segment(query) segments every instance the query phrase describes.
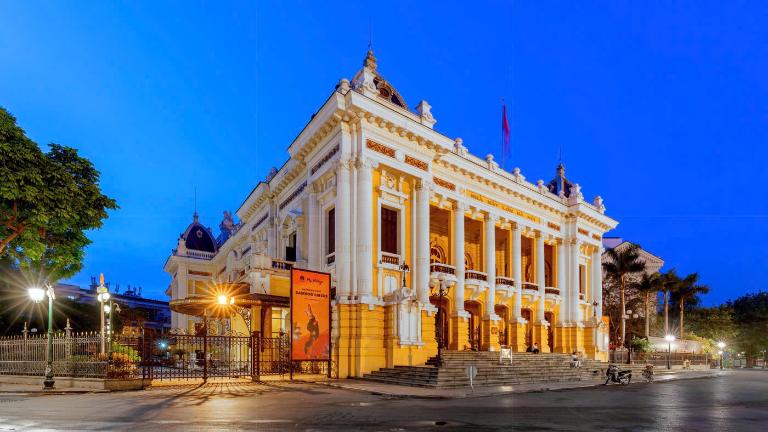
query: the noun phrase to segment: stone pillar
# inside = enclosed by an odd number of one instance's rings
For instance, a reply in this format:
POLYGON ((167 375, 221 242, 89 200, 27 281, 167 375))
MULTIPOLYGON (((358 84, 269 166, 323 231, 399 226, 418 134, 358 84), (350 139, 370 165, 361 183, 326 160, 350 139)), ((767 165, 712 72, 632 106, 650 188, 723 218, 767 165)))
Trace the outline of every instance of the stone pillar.
POLYGON ((467 208, 465 204, 461 203, 457 203, 453 213, 454 220, 453 229, 453 242, 454 260, 453 264, 456 272, 456 281, 453 294, 454 304, 453 312, 451 316, 451 333, 449 350, 462 350, 469 344, 468 331, 468 313, 464 310, 465 264, 464 258, 465 254, 464 240, 465 242, 465 212, 467 208))
POLYGON ((601 261, 602 251, 602 247, 598 247, 593 254, 592 259, 592 275, 591 279, 592 283, 592 296, 597 305, 595 313, 598 323, 602 320, 602 267, 601 261))
POLYGON ((416 187, 415 195, 416 215, 416 237, 414 269, 415 275, 415 281, 414 285, 417 292, 419 301, 423 304, 429 304, 429 271, 430 249, 429 244, 430 214, 430 185, 422 179, 416 187))
POLYGON ((535 340, 538 341, 541 352, 550 352, 551 348, 548 342, 548 329, 550 324, 545 321, 546 290, 544 244, 544 238, 543 233, 537 231, 535 246, 535 270, 538 289, 538 303, 536 311, 536 321, 534 326, 535 340))
POLYGON ((571 318, 574 323, 581 324, 583 319, 581 315, 580 306, 580 289, 579 266, 579 260, 581 241, 574 239, 571 244, 570 253, 570 259, 571 281, 570 285, 571 307, 571 318))
MULTIPOLYGON (((326 241, 321 241, 321 237, 326 231, 320 223, 320 218, 318 202, 318 194, 313 191, 308 195, 307 246, 306 251, 308 263, 308 267, 313 270, 321 270, 324 264, 322 260, 325 255, 325 251, 322 247, 326 241)), ((312 184, 309 188, 313 189, 312 184)))
POLYGON ((296 232, 295 257, 297 263, 299 263, 306 260, 306 254, 304 248, 304 241, 305 220, 304 216, 297 216, 295 219, 296 232))
POLYGON ((490 351, 500 351, 498 328, 499 318, 495 313, 495 290, 496 268, 496 261, 495 248, 496 244, 495 235, 495 225, 498 218, 494 215, 488 214, 485 221, 485 260, 488 288, 486 300, 484 322, 482 326, 483 335, 482 340, 485 345, 482 349, 490 351))
POLYGON ((369 161, 360 158, 356 161, 357 173, 357 201, 355 205, 357 217, 356 224, 356 255, 355 270, 357 278, 357 294, 361 303, 370 303, 374 300, 373 295, 372 277, 373 263, 372 247, 373 241, 373 193, 371 165, 369 161))
POLYGON ((336 271, 337 298, 342 300, 347 300, 351 294, 350 273, 351 265, 350 228, 351 224, 350 215, 350 206, 349 202, 350 194, 350 161, 347 159, 342 159, 339 163, 337 170, 335 213, 336 255, 335 261, 336 271))
POLYGON ((565 243, 561 238, 557 245, 557 264, 556 268, 557 276, 557 287, 560 293, 561 298, 560 311, 560 317, 559 321, 563 324, 567 325, 570 321, 570 309, 567 282, 566 284, 567 267, 565 249, 565 243))
POLYGON ((521 229, 520 225, 514 224, 512 228, 512 274, 514 281, 515 290, 514 305, 512 312, 513 317, 511 325, 509 327, 509 337, 513 350, 517 352, 522 352, 526 350, 525 337, 525 324, 522 319, 521 311, 522 307, 522 273, 521 250, 522 246, 521 229))

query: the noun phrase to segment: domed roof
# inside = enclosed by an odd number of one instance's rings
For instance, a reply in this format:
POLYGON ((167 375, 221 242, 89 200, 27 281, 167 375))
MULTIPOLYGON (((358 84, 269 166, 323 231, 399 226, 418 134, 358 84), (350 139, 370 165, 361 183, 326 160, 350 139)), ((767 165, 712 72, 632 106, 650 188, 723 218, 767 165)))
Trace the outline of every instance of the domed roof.
POLYGON ((210 230, 198 222, 198 215, 195 211, 193 218, 193 221, 181 236, 185 243, 187 249, 216 253, 216 243, 210 230))
POLYGON ((552 193, 556 195, 560 195, 561 193, 566 197, 570 197, 571 189, 574 184, 565 177, 565 167, 561 162, 556 169, 556 175, 547 185, 548 190, 552 193))

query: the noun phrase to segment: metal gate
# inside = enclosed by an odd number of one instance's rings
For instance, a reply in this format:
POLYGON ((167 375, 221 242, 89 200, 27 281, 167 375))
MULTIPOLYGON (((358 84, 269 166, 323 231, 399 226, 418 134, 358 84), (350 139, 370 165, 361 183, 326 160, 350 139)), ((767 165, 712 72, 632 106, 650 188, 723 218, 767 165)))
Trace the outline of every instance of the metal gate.
POLYGON ((219 336, 197 335, 169 335, 155 338, 144 338, 141 348, 141 355, 142 376, 147 379, 164 380, 177 380, 200 379, 205 380, 216 377, 235 378, 249 378, 253 376, 253 368, 252 355, 256 338, 252 336, 219 336))
POLYGON ((255 336, 256 345, 256 349, 254 353, 254 361, 255 365, 254 376, 256 380, 262 375, 281 375, 290 374, 291 368, 289 341, 287 336, 264 338, 255 336))

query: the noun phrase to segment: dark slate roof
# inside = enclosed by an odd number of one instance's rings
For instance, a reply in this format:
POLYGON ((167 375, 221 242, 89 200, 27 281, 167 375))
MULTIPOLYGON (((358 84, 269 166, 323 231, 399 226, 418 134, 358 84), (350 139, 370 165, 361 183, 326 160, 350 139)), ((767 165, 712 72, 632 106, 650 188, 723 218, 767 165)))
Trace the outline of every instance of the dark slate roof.
POLYGON ((556 169, 556 175, 547 185, 548 190, 552 193, 556 195, 560 195, 560 192, 563 191, 566 197, 570 196, 571 189, 573 185, 565 176, 565 170, 564 166, 561 162, 556 169))
POLYGON ((198 214, 196 212, 193 217, 193 222, 190 224, 182 235, 182 239, 184 239, 186 248, 188 249, 209 252, 216 252, 216 243, 210 230, 198 222, 198 214))

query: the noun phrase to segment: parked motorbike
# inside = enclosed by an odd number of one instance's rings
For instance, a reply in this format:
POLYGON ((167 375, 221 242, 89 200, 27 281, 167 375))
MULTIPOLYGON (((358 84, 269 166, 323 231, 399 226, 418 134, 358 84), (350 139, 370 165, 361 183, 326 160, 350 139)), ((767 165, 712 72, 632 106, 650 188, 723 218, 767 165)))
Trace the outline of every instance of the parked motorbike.
POLYGON ((643 372, 643 377, 648 381, 646 382, 652 383, 654 379, 654 366, 651 364, 647 364, 643 372))
POLYGON ((632 374, 631 370, 619 370, 616 365, 609 365, 608 369, 606 373, 607 378, 604 385, 608 385, 609 382, 619 383, 623 385, 629 384, 631 380, 632 374))

